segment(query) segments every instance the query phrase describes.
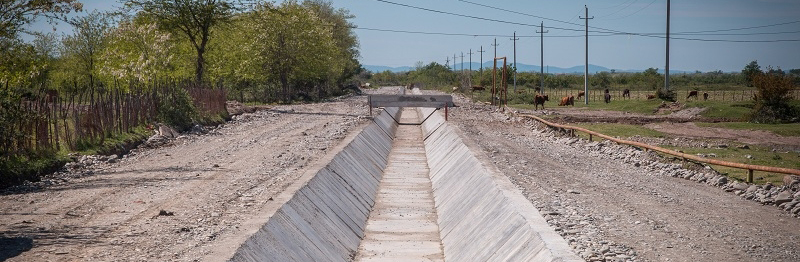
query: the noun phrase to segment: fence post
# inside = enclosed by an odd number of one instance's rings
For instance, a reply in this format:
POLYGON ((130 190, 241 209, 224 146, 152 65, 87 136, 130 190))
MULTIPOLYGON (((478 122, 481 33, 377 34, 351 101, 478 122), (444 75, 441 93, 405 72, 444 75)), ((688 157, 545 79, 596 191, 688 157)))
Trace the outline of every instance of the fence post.
POLYGON ((754 171, 752 169, 748 169, 748 173, 746 182, 751 183, 753 183, 753 175, 754 171))

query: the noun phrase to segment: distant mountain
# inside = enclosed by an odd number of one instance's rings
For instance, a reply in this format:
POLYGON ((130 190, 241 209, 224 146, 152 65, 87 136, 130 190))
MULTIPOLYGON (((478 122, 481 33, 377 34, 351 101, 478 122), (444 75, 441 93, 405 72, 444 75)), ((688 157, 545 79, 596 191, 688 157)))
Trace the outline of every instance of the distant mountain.
MULTIPOLYGON (((558 74, 584 74, 584 66, 582 65, 565 68, 550 66, 545 66, 545 73, 558 74)), ((394 67, 375 65, 363 65, 364 68, 374 73, 389 71, 397 73, 398 72, 405 72, 413 70, 415 68, 408 66, 394 67)), ((540 66, 536 65, 531 65, 519 63, 517 67, 520 72, 540 72, 540 66)), ((589 65, 589 72, 593 74, 604 71, 609 72, 613 70, 606 67, 590 64, 589 65)), ((627 72, 631 73, 642 72, 646 69, 613 69, 617 72, 627 72)), ((669 74, 694 73, 694 71, 688 71, 671 69, 669 74)), ((469 69, 471 63, 455 64, 457 70, 461 69, 463 64, 463 69, 469 69)), ((484 70, 491 70, 493 66, 493 62, 484 62, 483 65, 484 70)), ((470 67, 474 70, 480 70, 480 63, 473 62, 470 67)), ((664 74, 664 69, 658 69, 658 73, 664 74)), ((503 67, 500 63, 497 67, 503 67)))
POLYGON ((405 72, 413 70, 413 68, 408 66, 397 67, 393 67, 376 65, 363 65, 361 66, 371 72, 376 73, 387 71, 387 70, 393 72, 397 73, 398 72, 405 72))

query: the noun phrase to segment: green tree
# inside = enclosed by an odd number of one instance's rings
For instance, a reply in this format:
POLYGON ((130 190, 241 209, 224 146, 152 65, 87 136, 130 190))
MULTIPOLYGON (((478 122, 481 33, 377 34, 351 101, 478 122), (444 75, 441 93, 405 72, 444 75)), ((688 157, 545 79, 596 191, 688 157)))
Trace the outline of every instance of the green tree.
POLYGON ((744 76, 746 84, 750 87, 754 86, 754 80, 755 76, 762 74, 761 68, 758 64, 756 60, 749 62, 742 71, 742 75, 744 76))
POLYGON ((276 7, 268 3, 258 5, 253 15, 254 23, 253 29, 256 34, 250 43, 254 61, 268 78, 277 80, 281 89, 281 96, 285 102, 290 102, 293 95, 300 91, 307 92, 310 84, 326 80, 336 61, 337 49, 330 26, 313 12, 311 12, 295 1, 287 1, 276 7), (296 88, 290 87, 293 82, 296 88))
POLYGON ((232 1, 219 0, 128 0, 124 4, 130 9, 143 12, 147 15, 151 16, 158 22, 159 26, 168 31, 178 32, 188 38, 196 53, 195 72, 195 78, 198 82, 203 81, 204 77, 206 63, 205 58, 208 44, 211 38, 211 33, 213 28, 222 23, 229 21, 236 9, 232 1))
POLYGON ((24 30, 24 26, 34 21, 39 17, 43 17, 47 18, 48 22, 53 23, 58 20, 66 21, 66 15, 73 11, 81 11, 83 6, 79 1, 73 0, 4 0, 0 2, 0 39, 11 39, 16 38, 18 33, 24 30))
POLYGON ((100 55, 104 48, 111 25, 111 18, 106 14, 95 11, 85 16, 75 18, 69 21, 74 26, 73 35, 68 35, 63 37, 61 54, 72 66, 68 68, 73 76, 84 77, 88 83, 92 91, 92 97, 94 96, 95 78, 97 74, 98 62, 100 55))
POLYGON ((141 19, 129 19, 121 21, 117 27, 109 31, 107 45, 100 58, 102 65, 100 70, 106 77, 128 81, 148 82, 160 75, 169 74, 175 51, 170 33, 159 30, 156 23, 141 19))
POLYGON ((794 122, 797 122, 800 114, 797 109, 791 105, 791 99, 790 91, 794 89, 794 84, 791 78, 774 70, 768 66, 768 71, 773 73, 759 74, 754 75, 753 79, 753 83, 757 90, 757 94, 754 98, 755 102, 751 117, 751 121, 759 123, 794 122))

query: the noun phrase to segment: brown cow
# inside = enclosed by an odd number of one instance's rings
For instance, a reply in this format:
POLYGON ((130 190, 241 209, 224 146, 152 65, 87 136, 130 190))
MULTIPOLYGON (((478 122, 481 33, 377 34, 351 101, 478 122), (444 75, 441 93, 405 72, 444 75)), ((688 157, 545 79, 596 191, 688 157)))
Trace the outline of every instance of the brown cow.
POLYGON ((559 106, 567 106, 571 105, 574 106, 574 96, 570 96, 568 97, 562 97, 561 101, 559 104, 559 106))
POLYGON ((688 100, 691 97, 695 97, 697 100, 698 92, 699 91, 690 91, 686 99, 688 100))
POLYGON ((610 103, 611 97, 612 96, 608 93, 605 93, 604 96, 604 102, 606 103, 610 103))
POLYGON ((707 101, 709 96, 709 94, 707 93, 703 93, 704 101, 707 101))
POLYGON ((647 96, 647 100, 655 99, 656 97, 655 95, 649 94, 647 96))
POLYGON ((581 97, 582 97, 586 94, 584 93, 586 92, 582 91, 578 93, 577 98, 577 99, 581 99, 581 97))
POLYGON ((624 89, 623 92, 622 97, 623 95, 623 99, 625 97, 630 98, 630 90, 628 89, 624 89))
POLYGON ((536 95, 534 98, 535 109, 538 110, 538 105, 542 104, 542 109, 544 109, 544 103, 545 101, 549 101, 549 99, 547 95, 536 95))

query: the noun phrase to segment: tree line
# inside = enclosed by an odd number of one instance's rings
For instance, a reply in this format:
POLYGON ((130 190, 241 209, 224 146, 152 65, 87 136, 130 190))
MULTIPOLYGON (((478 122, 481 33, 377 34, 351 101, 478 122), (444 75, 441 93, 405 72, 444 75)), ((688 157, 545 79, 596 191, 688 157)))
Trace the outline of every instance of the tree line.
MULTIPOLYGON (((361 77, 367 81, 382 85, 404 85, 410 83, 424 84, 429 86, 448 87, 466 86, 468 84, 475 86, 492 86, 492 68, 486 68, 482 71, 476 70, 453 70, 446 65, 442 65, 435 62, 425 65, 419 61, 415 68, 407 72, 394 72, 388 71, 363 73, 361 77)), ((740 72, 726 72, 719 71, 670 74, 670 86, 674 88, 694 90, 729 90, 752 89, 752 80, 754 73, 761 70, 756 61, 752 61, 740 72)), ((657 90, 664 87, 664 75, 655 68, 649 68, 642 72, 618 72, 614 70, 595 73, 589 75, 589 83, 590 89, 641 90, 657 90)), ((541 74, 537 72, 517 72, 516 81, 518 88, 541 88, 541 81, 544 76, 544 88, 567 89, 583 88, 585 77, 581 74, 541 74)), ((785 70, 770 68, 765 73, 775 74, 788 77, 795 85, 800 84, 800 69, 785 70)), ((513 74, 515 70, 511 63, 506 72, 506 81, 511 86, 514 82, 513 74)), ((494 73, 498 82, 503 78, 499 73, 494 73)))
POLYGON ((289 102, 299 99, 316 100, 342 93, 345 86, 361 69, 358 60, 358 42, 349 19, 354 17, 345 9, 337 9, 324 0, 286 1, 279 4, 259 1, 249 2, 217 0, 125 0, 121 9, 108 12, 91 11, 83 15, 68 19, 66 14, 82 11, 83 5, 74 0, 13 0, 0 3, 0 80, 4 86, 27 90, 41 88, 67 90, 75 87, 93 89, 116 82, 120 86, 148 83, 158 79, 186 79, 218 85, 222 83, 230 89, 231 96, 264 102, 289 102), (72 33, 59 35, 51 32, 31 32, 24 27, 37 19, 44 19, 69 23, 74 28, 72 33), (21 40, 24 34, 32 35, 34 39, 28 42, 21 40))

